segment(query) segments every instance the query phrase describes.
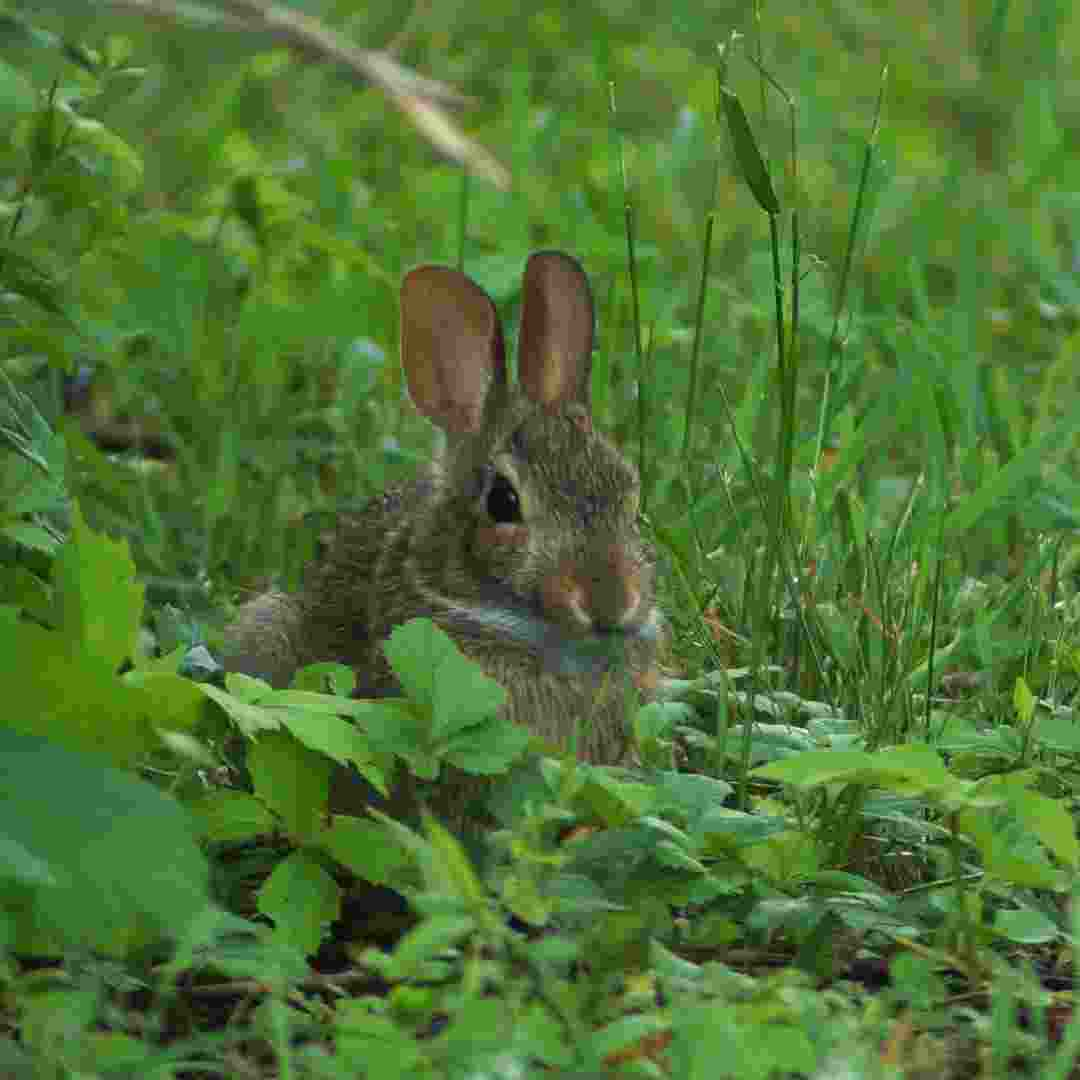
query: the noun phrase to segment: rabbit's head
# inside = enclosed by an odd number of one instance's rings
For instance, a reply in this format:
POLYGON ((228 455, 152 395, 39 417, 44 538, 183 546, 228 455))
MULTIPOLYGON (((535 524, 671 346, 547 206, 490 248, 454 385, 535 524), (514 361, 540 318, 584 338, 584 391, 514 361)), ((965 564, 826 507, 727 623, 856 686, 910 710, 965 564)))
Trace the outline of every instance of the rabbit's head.
POLYGON ((585 273, 575 260, 559 252, 538 252, 530 258, 524 275, 517 386, 509 384, 503 337, 496 309, 487 294, 462 272, 430 265, 412 270, 402 285, 402 359, 411 397, 419 410, 446 433, 446 441, 435 468, 435 490, 423 521, 416 521, 408 581, 458 634, 538 655, 547 669, 570 675, 606 668, 613 650, 651 654, 662 623, 654 603, 652 556, 638 531, 639 480, 635 469, 593 426, 587 402, 594 309, 585 273))

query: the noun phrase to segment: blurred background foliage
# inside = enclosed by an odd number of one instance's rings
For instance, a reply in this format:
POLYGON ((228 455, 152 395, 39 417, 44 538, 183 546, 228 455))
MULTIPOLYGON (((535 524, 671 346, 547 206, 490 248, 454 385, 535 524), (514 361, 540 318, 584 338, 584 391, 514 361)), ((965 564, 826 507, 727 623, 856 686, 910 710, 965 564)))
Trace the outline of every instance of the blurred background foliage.
POLYGON ((1043 536, 1064 537, 1077 526, 1077 331, 1080 203, 1080 16, 1064 1, 930 2, 551 4, 309 2, 295 5, 363 48, 387 51, 416 72, 458 88, 474 100, 455 120, 507 167, 513 183, 502 191, 441 157, 385 95, 336 66, 227 25, 240 2, 190 4, 181 23, 159 4, 55 2, 0 7, 0 363, 69 438, 68 484, 95 525, 128 537, 153 594, 200 613, 272 576, 293 583, 324 511, 360 500, 414 465, 432 436, 406 405, 397 364, 397 282, 411 264, 460 260, 512 317, 519 274, 530 249, 558 246, 581 256, 593 280, 601 326, 593 392, 599 420, 643 461, 650 510, 700 607, 715 601, 736 625, 740 591, 765 530, 764 511, 727 420, 767 474, 778 420, 769 224, 740 178, 716 106, 717 47, 735 30, 745 36, 728 58, 728 75, 768 156, 783 208, 782 252, 791 260, 791 210, 798 209, 802 292, 793 503, 799 548, 831 590, 851 579, 851 551, 904 525, 913 560, 945 539, 957 576, 1022 569, 1043 536), (706 220, 716 213, 689 469, 680 457, 706 220), (862 163, 886 66, 884 104, 840 326, 843 348, 829 347, 862 163), (642 328, 651 345, 645 373, 639 372, 625 236, 625 201, 633 206, 642 328), (787 107, 745 59, 755 54, 796 101, 797 168, 792 167, 787 107), (126 451, 116 431, 134 432, 142 452, 126 451), (830 415, 819 413, 828 379, 830 415))

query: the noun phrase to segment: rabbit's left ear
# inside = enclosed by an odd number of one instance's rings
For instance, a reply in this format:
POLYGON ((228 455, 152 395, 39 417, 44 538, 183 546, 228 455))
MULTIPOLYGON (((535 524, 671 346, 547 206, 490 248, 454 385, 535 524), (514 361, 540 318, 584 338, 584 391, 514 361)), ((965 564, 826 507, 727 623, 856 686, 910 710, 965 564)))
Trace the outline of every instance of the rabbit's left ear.
POLYGON ((519 381, 527 396, 538 404, 549 407, 576 402, 588 409, 589 379, 594 329, 593 301, 587 277, 579 262, 561 251, 535 252, 528 261, 523 280, 523 304, 519 342, 519 381))
POLYGON ((475 434, 482 426, 484 410, 492 385, 502 386, 506 380, 502 333, 494 303, 476 283, 459 271, 441 266, 421 266, 407 273, 401 288, 401 356, 411 398, 419 411, 443 430, 456 434, 475 434))

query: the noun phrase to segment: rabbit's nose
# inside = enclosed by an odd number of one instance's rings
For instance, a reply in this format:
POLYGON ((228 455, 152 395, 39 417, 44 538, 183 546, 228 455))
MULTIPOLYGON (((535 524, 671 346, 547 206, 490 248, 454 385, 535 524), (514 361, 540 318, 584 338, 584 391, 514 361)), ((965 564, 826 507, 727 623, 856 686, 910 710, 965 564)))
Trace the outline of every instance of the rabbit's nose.
POLYGON ((641 607, 643 588, 643 568, 640 560, 633 557, 622 545, 612 544, 592 562, 589 586, 589 609, 596 628, 623 629, 634 621, 641 607))
POLYGON ((582 559, 565 561, 556 572, 548 577, 541 586, 541 595, 545 612, 554 620, 594 632, 608 632, 622 630, 633 624, 643 606, 644 570, 641 560, 636 558, 621 545, 613 544, 604 550, 590 553, 582 559))

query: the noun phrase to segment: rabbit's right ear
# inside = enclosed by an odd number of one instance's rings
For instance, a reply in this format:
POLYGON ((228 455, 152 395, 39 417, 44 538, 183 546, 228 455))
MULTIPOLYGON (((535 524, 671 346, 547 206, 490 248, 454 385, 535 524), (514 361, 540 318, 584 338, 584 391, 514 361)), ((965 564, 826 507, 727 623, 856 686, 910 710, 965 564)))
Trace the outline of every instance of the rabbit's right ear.
POLYGON ((593 303, 588 280, 580 263, 569 255, 556 251, 540 251, 528 259, 522 286, 523 301, 518 350, 518 378, 527 395, 538 404, 551 407, 575 402, 587 408, 594 325, 593 303))
POLYGON ((495 306, 484 291, 462 272, 441 266, 421 266, 407 273, 401 288, 401 356, 411 398, 419 411, 443 430, 457 435, 479 431, 491 381, 501 385, 506 380, 505 353, 501 328, 495 306))

